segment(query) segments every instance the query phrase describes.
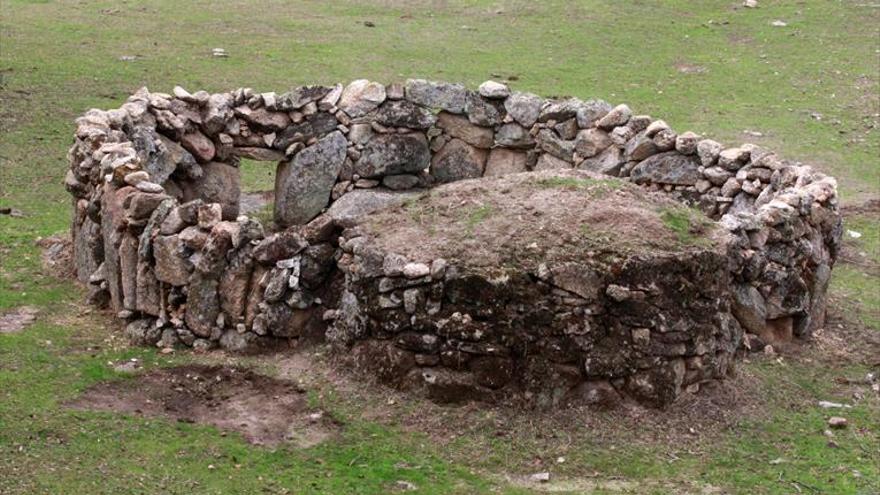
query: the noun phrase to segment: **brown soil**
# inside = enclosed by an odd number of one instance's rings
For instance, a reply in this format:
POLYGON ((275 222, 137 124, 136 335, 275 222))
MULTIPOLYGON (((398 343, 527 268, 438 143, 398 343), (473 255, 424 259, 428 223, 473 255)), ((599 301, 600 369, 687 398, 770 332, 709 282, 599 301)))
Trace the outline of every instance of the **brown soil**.
POLYGON ((623 255, 670 253, 704 249, 718 244, 714 225, 704 216, 659 193, 651 193, 626 182, 580 171, 560 171, 556 170, 508 175, 500 178, 461 181, 441 186, 400 207, 387 209, 370 216, 361 227, 375 239, 377 249, 399 253, 412 260, 427 262, 440 257, 473 268, 532 266, 538 261, 557 262, 595 258, 600 260, 623 255), (685 216, 690 223, 689 242, 682 242, 681 233, 669 228, 663 217, 670 212, 685 216))
POLYGON ((289 441, 301 447, 313 446, 332 436, 338 429, 338 425, 319 411, 311 411, 307 403, 306 391, 293 382, 265 376, 243 368, 223 366, 188 365, 180 367, 154 370, 131 379, 101 383, 90 388, 69 406, 78 409, 132 413, 153 417, 166 417, 182 422, 212 425, 220 429, 240 432, 249 443, 272 446, 289 441))
POLYGON ((58 278, 75 278, 74 248, 68 233, 63 235, 54 235, 50 237, 38 239, 36 243, 41 249, 41 260, 44 270, 49 273, 58 278))
POLYGON ((34 322, 38 313, 38 309, 28 306, 23 306, 4 313, 0 315, 0 334, 5 334, 16 333, 21 331, 34 322))

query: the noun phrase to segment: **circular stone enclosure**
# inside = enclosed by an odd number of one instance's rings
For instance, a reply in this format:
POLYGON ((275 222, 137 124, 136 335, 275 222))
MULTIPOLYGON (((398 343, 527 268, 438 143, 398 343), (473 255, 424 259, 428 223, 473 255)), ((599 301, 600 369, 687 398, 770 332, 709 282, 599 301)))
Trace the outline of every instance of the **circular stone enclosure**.
POLYGON ((239 351, 308 339, 325 339, 385 382, 423 390, 440 400, 522 397, 543 405, 579 399, 597 403, 625 396, 658 406, 727 373, 739 352, 809 334, 824 324, 827 285, 840 245, 841 228, 835 180, 752 144, 729 148, 691 132, 677 133, 663 121, 600 100, 546 99, 489 80, 473 91, 460 84, 415 79, 389 86, 365 80, 331 86, 302 86, 280 94, 245 88, 226 93, 189 92, 177 86, 171 94, 138 90, 119 110, 91 110, 79 119, 65 185, 74 198, 73 234, 77 276, 89 289, 90 302, 113 309, 133 343, 239 351), (272 231, 240 212, 240 158, 277 162, 272 231))

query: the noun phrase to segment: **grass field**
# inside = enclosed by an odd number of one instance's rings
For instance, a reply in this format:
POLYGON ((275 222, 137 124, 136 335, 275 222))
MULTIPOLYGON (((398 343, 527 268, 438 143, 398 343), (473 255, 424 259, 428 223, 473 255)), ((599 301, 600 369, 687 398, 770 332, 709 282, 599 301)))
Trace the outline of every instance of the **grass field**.
MULTIPOLYGON (((880 365, 880 207, 880 154, 880 6, 863 1, 760 1, 760 9, 743 9, 737 1, 375 1, 41 1, 0 1, 0 206, 20 209, 25 217, 0 216, 0 312, 25 305, 39 309, 37 323, 18 334, 0 334, 0 494, 201 493, 391 493, 412 482, 420 493, 530 493, 539 488, 564 493, 781 493, 874 494, 880 492, 880 399, 858 381, 880 365), (136 357, 148 368, 197 361, 237 362, 282 375, 290 372, 271 358, 171 355, 124 345, 109 317, 83 306, 84 290, 41 270, 35 239, 66 231, 72 210, 62 185, 75 117, 92 107, 115 108, 140 86, 167 92, 177 83, 191 90, 221 91, 243 86, 280 92, 298 84, 346 81, 361 77, 387 82, 413 77, 461 81, 473 87, 486 79, 510 79, 513 87, 542 94, 602 98, 662 118, 679 131, 691 130, 729 144, 756 142, 838 177, 848 228, 862 236, 845 235, 847 248, 833 275, 832 319, 816 343, 780 357, 755 357, 743 366, 734 394, 722 404, 679 405, 648 418, 597 412, 519 415, 493 410, 441 408, 379 389, 350 387, 320 364, 305 372, 314 406, 326 411, 343 424, 339 437, 309 449, 257 447, 210 427, 117 414, 77 411, 64 406, 92 384, 121 377, 109 363, 136 357), (828 415, 845 414, 851 425, 830 438, 823 434, 828 415), (550 470, 551 482, 538 488, 521 482, 521 476, 550 470), (854 408, 832 412, 815 406, 818 400, 847 402, 854 408), (214 47, 226 48, 226 60, 210 56, 214 47)), ((273 172, 248 165, 247 188, 264 189, 273 172)))

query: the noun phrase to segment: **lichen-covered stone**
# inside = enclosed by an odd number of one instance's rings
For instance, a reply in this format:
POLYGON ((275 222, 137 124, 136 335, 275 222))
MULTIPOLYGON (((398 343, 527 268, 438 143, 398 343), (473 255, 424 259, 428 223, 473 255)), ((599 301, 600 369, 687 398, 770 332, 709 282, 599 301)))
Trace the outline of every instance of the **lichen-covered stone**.
POLYGON ((375 137, 368 142, 360 157, 354 166, 354 170, 359 176, 368 178, 419 172, 427 168, 430 158, 430 154, 425 137, 421 134, 411 133, 409 134, 383 134, 375 137))
POLYGON ((313 145, 302 150, 289 162, 279 164, 276 176, 275 219, 279 225, 286 226, 306 223, 320 213, 328 205, 331 190, 345 159, 346 141, 342 133, 334 132, 313 145))

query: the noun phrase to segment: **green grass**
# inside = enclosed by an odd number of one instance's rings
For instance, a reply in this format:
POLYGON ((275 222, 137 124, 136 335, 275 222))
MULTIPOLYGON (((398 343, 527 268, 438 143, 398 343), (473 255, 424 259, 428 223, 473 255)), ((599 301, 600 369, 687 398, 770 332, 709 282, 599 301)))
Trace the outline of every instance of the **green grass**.
MULTIPOLYGON (((661 117, 679 131, 691 130, 733 146, 749 140, 838 177, 845 204, 880 194, 878 64, 880 11, 868 2, 762 1, 759 9, 738 9, 739 1, 712 1, 540 2, 482 0, 437 2, 197 1, 95 2, 8 0, 0 3, 0 205, 24 210, 26 218, 0 217, 0 311, 25 304, 40 308, 39 322, 20 335, 0 335, 0 493, 388 493, 399 478, 417 484, 421 493, 527 493, 510 486, 503 475, 532 473, 539 458, 561 479, 613 481, 621 476, 632 493, 698 492, 717 486, 731 493, 873 493, 880 484, 880 460, 877 452, 880 408, 870 396, 845 413, 853 426, 835 437, 841 448, 827 448, 822 432, 826 413, 804 402, 822 399, 852 401, 834 386, 836 377, 862 377, 868 368, 829 363, 777 364, 772 360, 746 365, 763 382, 764 412, 691 447, 642 440, 638 431, 607 442, 571 419, 563 429, 546 428, 538 434, 499 438, 493 418, 447 426, 467 433, 444 445, 387 421, 361 419, 359 404, 329 401, 332 389, 316 393, 346 421, 342 438, 311 449, 262 449, 205 427, 114 414, 75 412, 62 406, 89 385, 118 376, 106 362, 138 356, 149 367, 185 363, 187 355, 163 356, 150 349, 131 349, 108 337, 119 334, 104 314, 84 314, 82 289, 42 273, 34 240, 69 228, 70 199, 61 186, 75 118, 90 107, 117 108, 140 85, 167 92, 175 85, 218 92, 242 86, 279 92, 300 84, 345 81, 361 77, 389 82, 415 77, 460 81, 474 87, 487 78, 515 78, 514 89, 628 103, 635 111, 661 117), (225 47, 228 59, 210 57, 211 47, 225 47), (774 19, 786 20, 787 28, 771 27, 774 19)), ((848 316, 880 329, 880 276, 869 266, 841 261, 835 269, 832 292, 848 316)), ((852 244, 877 264, 878 226, 876 214, 854 217, 846 227, 864 234, 852 244)), ((272 189, 274 164, 243 163, 244 191, 272 189)), ((684 219, 673 213, 668 223, 684 235, 684 219)), ((473 214, 475 227, 490 213, 473 214)))
POLYGON ((492 205, 484 204, 471 209, 467 212, 465 220, 464 219, 465 232, 468 237, 473 236, 474 230, 477 226, 489 217, 494 213, 494 209, 492 205))
POLYGON ((262 162, 246 159, 242 159, 240 164, 241 180, 241 188, 242 192, 261 192, 274 190, 275 184, 276 163, 266 162, 262 162))
POLYGON ((880 331, 880 221, 875 213, 855 215, 845 219, 843 241, 845 246, 843 263, 839 263, 835 269, 832 282, 833 292, 839 295, 847 310, 858 317, 866 326, 880 331), (860 237, 852 237, 850 231, 858 233, 860 237))
POLYGON ((684 206, 679 207, 665 208, 660 211, 660 218, 664 225, 677 236, 679 243, 686 245, 702 245, 708 243, 708 239, 700 235, 710 227, 711 221, 701 212, 695 209, 684 206))

